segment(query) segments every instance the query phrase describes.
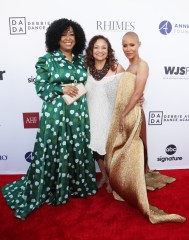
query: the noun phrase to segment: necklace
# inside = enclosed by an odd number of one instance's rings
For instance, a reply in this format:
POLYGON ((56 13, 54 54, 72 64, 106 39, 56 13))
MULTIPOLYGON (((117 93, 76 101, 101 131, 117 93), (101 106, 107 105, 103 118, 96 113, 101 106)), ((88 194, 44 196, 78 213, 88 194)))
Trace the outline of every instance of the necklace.
POLYGON ((106 62, 102 69, 98 70, 98 68, 97 70, 95 66, 90 67, 90 71, 89 69, 91 75, 93 76, 95 80, 99 81, 100 80, 106 75, 110 68, 109 64, 107 63, 106 62))

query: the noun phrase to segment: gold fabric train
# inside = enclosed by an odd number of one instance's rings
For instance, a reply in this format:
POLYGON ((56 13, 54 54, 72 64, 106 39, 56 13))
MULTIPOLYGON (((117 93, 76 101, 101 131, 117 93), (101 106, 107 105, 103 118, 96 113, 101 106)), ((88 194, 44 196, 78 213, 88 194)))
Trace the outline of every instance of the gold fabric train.
POLYGON ((118 90, 113 117, 106 148, 107 152, 106 159, 106 166, 109 176, 109 180, 113 190, 114 197, 118 200, 127 201, 129 204, 138 209, 143 213, 145 217, 149 218, 150 222, 154 224, 156 223, 169 222, 185 222, 185 218, 176 214, 169 214, 153 206, 149 205, 147 194, 147 187, 151 190, 165 186, 166 184, 175 180, 174 178, 167 178, 164 174, 162 184, 160 184, 158 172, 149 171, 146 175, 146 178, 148 183, 146 188, 146 183, 144 171, 144 153, 143 144, 141 138, 139 137, 140 133, 142 120, 141 113, 141 107, 137 104, 126 117, 126 130, 124 134, 119 133, 119 122, 122 111, 128 102, 134 90, 136 77, 133 73, 125 72, 121 78, 119 83, 118 90))

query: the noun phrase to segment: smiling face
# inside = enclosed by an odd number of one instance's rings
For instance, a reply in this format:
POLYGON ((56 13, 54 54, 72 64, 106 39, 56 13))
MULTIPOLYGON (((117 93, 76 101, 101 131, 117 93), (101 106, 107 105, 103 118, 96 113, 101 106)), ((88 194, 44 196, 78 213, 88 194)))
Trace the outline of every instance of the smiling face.
POLYGON ((108 46, 107 42, 103 39, 99 39, 94 43, 93 52, 93 56, 96 61, 106 61, 106 59, 108 55, 108 46))
POLYGON ((134 33, 128 33, 130 34, 125 34, 122 40, 122 45, 123 51, 125 55, 129 60, 130 61, 131 61, 139 57, 138 54, 138 50, 141 44, 139 41, 138 36, 134 33))
POLYGON ((60 48, 61 51, 64 52, 72 52, 72 50, 76 43, 75 35, 72 27, 70 27, 64 32, 63 33, 59 42, 60 48))

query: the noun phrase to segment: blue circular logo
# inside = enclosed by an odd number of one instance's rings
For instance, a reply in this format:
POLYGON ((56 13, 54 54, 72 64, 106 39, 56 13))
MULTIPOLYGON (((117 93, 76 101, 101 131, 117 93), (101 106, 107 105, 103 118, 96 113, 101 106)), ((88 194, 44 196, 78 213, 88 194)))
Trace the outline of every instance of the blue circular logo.
POLYGON ((165 35, 169 34, 172 30, 172 25, 169 21, 165 20, 161 22, 159 26, 159 31, 164 35, 165 35))
POLYGON ((25 155, 25 160, 30 163, 33 159, 33 157, 32 159, 33 153, 31 152, 27 152, 25 155))

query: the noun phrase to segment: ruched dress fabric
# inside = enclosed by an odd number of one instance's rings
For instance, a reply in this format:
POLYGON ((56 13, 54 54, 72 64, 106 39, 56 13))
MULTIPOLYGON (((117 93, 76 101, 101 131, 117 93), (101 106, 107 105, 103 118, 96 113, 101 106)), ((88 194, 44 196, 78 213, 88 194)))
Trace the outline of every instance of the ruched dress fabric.
POLYGON ((118 88, 114 111, 106 148, 107 152, 105 162, 109 177, 110 184, 113 190, 113 194, 116 200, 126 201, 131 205, 141 211, 144 216, 148 218, 151 223, 176 222, 185 222, 186 218, 176 214, 169 214, 149 204, 147 194, 147 188, 151 190, 165 186, 169 181, 165 176, 155 172, 148 172, 147 177, 148 181, 146 186, 144 166, 144 149, 140 134, 142 121, 141 112, 141 107, 137 104, 128 114, 125 119, 125 124, 126 128, 124 133, 119 133, 119 123, 121 115, 130 98, 134 91, 136 78, 136 75, 135 75, 126 71, 122 77, 121 77, 118 88), (152 180, 155 176, 156 180, 152 180), (150 184, 154 185, 151 188, 150 184), (162 185, 160 184, 162 180, 162 185), (150 178, 152 178, 151 182, 150 178))
POLYGON ((87 99, 89 111, 90 121, 90 130, 91 134, 90 143, 89 147, 94 151, 101 155, 106 155, 106 145, 110 126, 112 117, 112 114, 114 107, 119 80, 123 73, 113 74, 115 75, 104 77, 98 81, 94 79, 92 75, 89 72, 86 85, 87 93, 87 99))
POLYGON ((57 205, 66 203, 70 197, 85 197, 96 194, 97 189, 95 163, 91 149, 88 147, 90 139, 90 131, 88 109, 85 95, 68 107, 62 97, 63 88, 61 84, 73 83, 75 79, 79 83, 85 83, 87 79, 87 72, 84 64, 84 60, 82 56, 73 56, 72 63, 68 61, 61 51, 56 51, 39 58, 36 67, 37 74, 35 82, 36 90, 39 97, 43 99, 43 103, 39 126, 34 147, 32 162, 25 176, 18 180, 4 186, 2 190, 4 196, 9 206, 15 210, 15 216, 21 219, 25 219, 34 209, 45 203, 57 205))

